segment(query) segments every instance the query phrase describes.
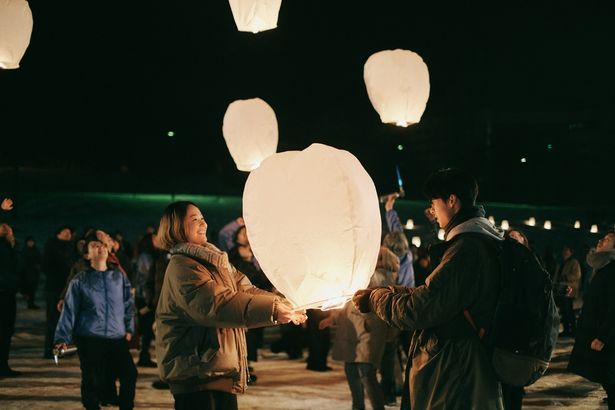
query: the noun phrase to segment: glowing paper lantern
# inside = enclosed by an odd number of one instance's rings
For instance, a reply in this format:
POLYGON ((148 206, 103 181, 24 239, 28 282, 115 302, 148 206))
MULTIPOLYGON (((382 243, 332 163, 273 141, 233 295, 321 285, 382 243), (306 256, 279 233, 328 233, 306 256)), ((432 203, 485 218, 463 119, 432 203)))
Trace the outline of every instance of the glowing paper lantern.
POLYGON ((256 33, 276 28, 280 6, 281 6, 281 0, 229 0, 230 5, 237 28, 239 31, 256 33))
POLYGON ((414 229, 414 221, 412 219, 408 219, 405 226, 405 229, 410 230, 414 229))
POLYGON ((396 49, 381 51, 370 56, 364 66, 364 78, 369 98, 374 108, 379 113, 382 123, 391 123, 404 127, 419 122, 425 109, 430 89, 428 68, 419 55, 409 50, 396 49))
POLYGON ((488 220, 491 224, 495 225, 495 218, 493 216, 489 216, 488 219, 488 220))
POLYGON ((421 238, 417 236, 413 236, 411 239, 411 243, 417 247, 418 249, 421 245, 421 238))
POLYGON ((543 226, 545 230, 551 230, 552 228, 552 226, 551 221, 547 220, 544 222, 544 226, 543 226))
POLYGON ((251 171, 259 166, 264 159, 276 152, 278 140, 278 132, 277 121, 274 111, 266 102, 259 98, 235 101, 228 106, 223 122, 223 133, 227 146, 238 169, 242 171, 251 171))
POLYGON ((530 226, 534 226, 536 225, 536 221, 535 217, 530 217, 526 222, 527 225, 530 226))
POLYGON ((501 225, 501 229, 506 230, 508 230, 510 227, 510 225, 508 220, 502 220, 501 225))
POLYGON ((32 14, 27 1, 23 0, 0 0, 0 68, 7 69, 15 69, 19 67, 19 63, 25 52, 29 44, 33 26, 32 14))
POLYGON ((445 238, 445 230, 443 229, 439 229, 438 234, 437 236, 439 240, 444 240, 445 238))
POLYGON ((266 159, 259 168, 251 173, 246 183, 243 198, 243 212, 250 244, 264 272, 276 288, 297 307, 320 307, 324 309, 342 305, 357 290, 367 286, 375 268, 380 246, 381 224, 378 199, 373 181, 355 157, 348 152, 320 144, 314 144, 302 151, 292 151, 275 154, 266 159))
POLYGON ((574 228, 576 229, 580 229, 581 225, 580 221, 578 220, 576 220, 574 224, 574 228))
POLYGON ((590 232, 592 233, 596 233, 598 232, 598 228, 596 224, 592 224, 594 225, 591 225, 590 232))

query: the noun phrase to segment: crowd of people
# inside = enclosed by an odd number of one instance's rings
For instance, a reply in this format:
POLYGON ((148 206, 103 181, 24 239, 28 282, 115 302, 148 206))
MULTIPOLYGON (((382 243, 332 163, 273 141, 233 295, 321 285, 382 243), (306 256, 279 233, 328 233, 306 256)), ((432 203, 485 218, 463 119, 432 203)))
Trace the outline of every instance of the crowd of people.
MULTIPOLYGON (((521 409, 524 387, 501 384, 492 369, 489 351, 466 312, 478 323, 489 323, 498 302, 500 266, 494 245, 509 237, 533 252, 527 236, 518 227, 503 231, 489 222, 482 207, 477 205, 478 185, 471 175, 453 168, 432 173, 423 190, 432 204, 425 214, 433 225, 445 230, 444 242, 418 247, 409 244, 395 206, 396 195, 388 196, 383 210, 387 226, 369 288, 360 291, 339 310, 295 310, 268 280, 251 249, 244 221, 240 216, 220 229, 217 245, 208 242, 206 221, 197 205, 186 201, 174 202, 164 209, 157 229, 150 225, 133 247, 119 232, 111 235, 99 228, 88 228, 79 236, 71 227, 61 226, 40 252, 32 236, 19 249, 10 224, 0 223, 0 377, 18 377, 20 372, 9 367, 10 344, 15 325, 17 294, 21 292, 29 309, 37 309, 36 296, 39 281, 44 273, 46 325, 42 357, 50 359, 75 344, 82 372, 81 399, 86 410, 111 405, 133 409, 138 367, 157 367, 160 377, 151 387, 170 389, 177 409, 237 409, 236 395, 258 380, 253 368, 264 345, 264 327, 280 325, 280 338, 269 345, 272 352, 285 352, 290 360, 302 359, 307 347, 306 370, 320 372, 331 371, 327 357, 343 362, 353 409, 365 409, 365 396, 375 410, 400 404, 402 409, 454 408, 521 409), (134 362, 129 349, 139 349, 138 361, 134 362), (149 354, 155 341, 155 359, 149 354)), ((560 312, 563 337, 576 337, 568 369, 603 386, 609 409, 615 409, 615 278, 615 231, 607 231, 585 259, 593 272, 584 287, 582 267, 571 246, 564 246, 560 264, 547 253, 535 257, 550 275, 554 297, 560 312)), ((3 212, 11 212, 13 202, 6 198, 1 205, 3 212)))

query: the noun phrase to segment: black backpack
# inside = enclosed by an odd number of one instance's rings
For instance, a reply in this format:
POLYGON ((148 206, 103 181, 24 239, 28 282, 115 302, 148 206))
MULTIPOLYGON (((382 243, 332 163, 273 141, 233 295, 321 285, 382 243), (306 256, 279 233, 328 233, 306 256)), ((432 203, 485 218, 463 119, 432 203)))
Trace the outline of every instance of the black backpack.
MULTIPOLYGON (((496 244, 501 271, 500 293, 491 325, 483 339, 492 352, 492 364, 496 374, 501 382, 514 386, 528 386, 538 380, 547 370, 559 331, 559 318, 553 296, 551 279, 549 274, 530 250, 513 239, 508 238, 496 244)), ((465 311, 466 319, 476 328, 469 313, 465 311)), ((482 337, 482 328, 479 333, 482 337)))

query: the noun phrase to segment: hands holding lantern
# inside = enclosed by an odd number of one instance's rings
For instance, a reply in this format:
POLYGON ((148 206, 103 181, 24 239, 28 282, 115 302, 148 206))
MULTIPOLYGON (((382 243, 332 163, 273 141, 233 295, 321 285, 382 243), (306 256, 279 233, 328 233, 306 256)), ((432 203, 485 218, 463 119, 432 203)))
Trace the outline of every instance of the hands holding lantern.
POLYGON ((302 324, 307 320, 307 316, 305 310, 294 310, 290 307, 282 302, 279 302, 275 304, 273 316, 275 322, 279 324, 286 324, 292 322, 296 325, 302 324))

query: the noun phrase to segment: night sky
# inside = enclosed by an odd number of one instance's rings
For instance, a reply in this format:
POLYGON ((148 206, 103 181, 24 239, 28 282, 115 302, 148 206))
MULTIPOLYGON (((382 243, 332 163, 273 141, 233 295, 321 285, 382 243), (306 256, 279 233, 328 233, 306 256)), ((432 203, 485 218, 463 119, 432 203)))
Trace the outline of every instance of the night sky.
POLYGON ((35 23, 31 42, 18 70, 0 71, 1 117, 0 182, 4 191, 55 190, 125 192, 163 192, 241 195, 247 174, 237 171, 222 138, 222 119, 228 104, 237 99, 261 97, 276 111, 279 127, 279 151, 302 149, 318 141, 356 154, 374 180, 380 194, 395 189, 395 165, 399 165, 410 199, 419 199, 421 184, 429 173, 444 166, 460 166, 473 172, 480 179, 480 200, 602 208, 614 200, 615 98, 614 13, 596 6, 553 1, 549 6, 450 9, 440 1, 417 7, 416 2, 283 0, 277 29, 255 35, 237 31, 228 2, 222 0, 93 2, 30 0, 35 23), (431 94, 421 123, 405 129, 382 124, 368 99, 363 80, 363 64, 374 51, 407 48, 421 55, 430 71, 431 94))

